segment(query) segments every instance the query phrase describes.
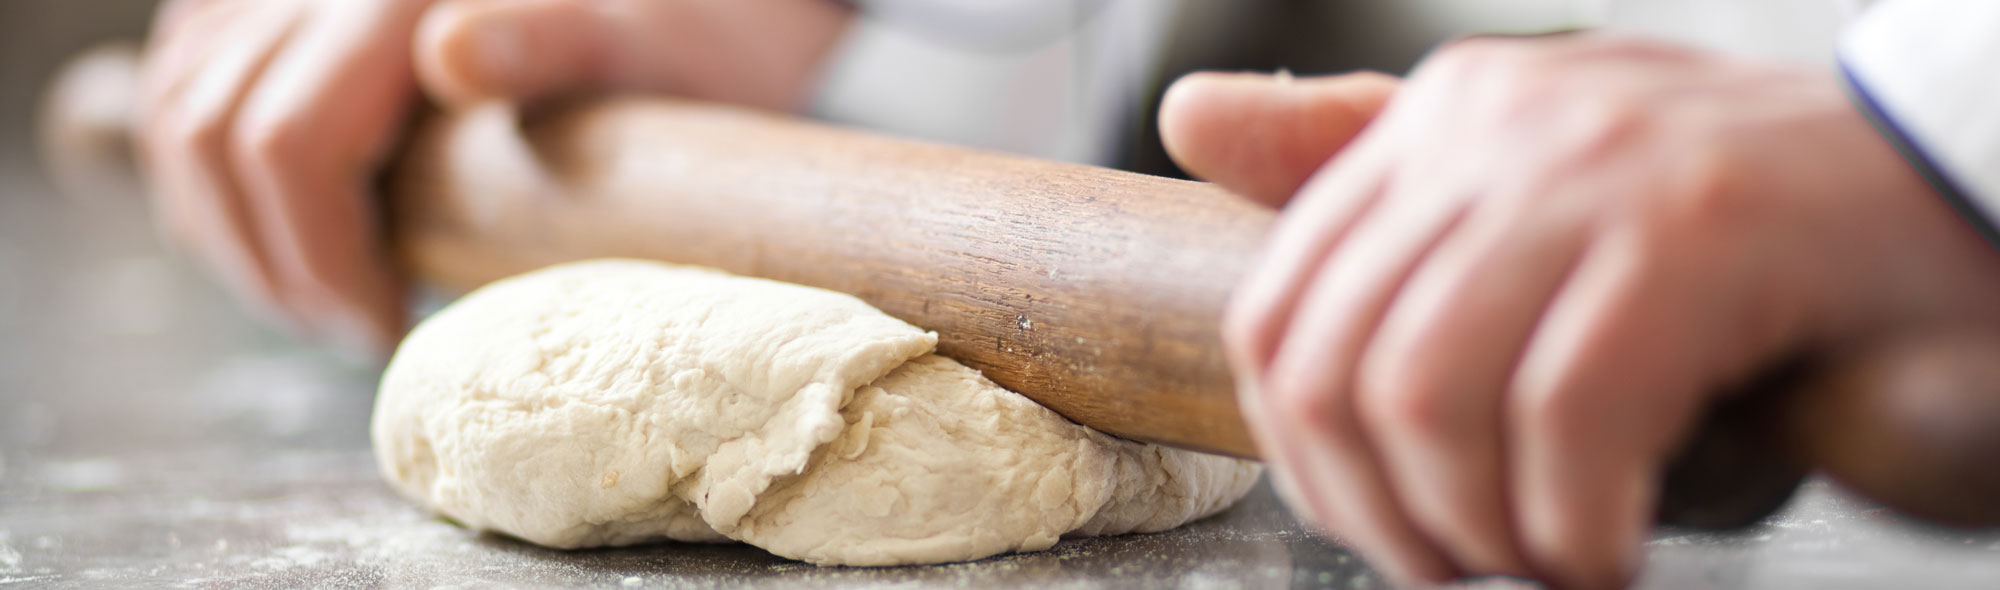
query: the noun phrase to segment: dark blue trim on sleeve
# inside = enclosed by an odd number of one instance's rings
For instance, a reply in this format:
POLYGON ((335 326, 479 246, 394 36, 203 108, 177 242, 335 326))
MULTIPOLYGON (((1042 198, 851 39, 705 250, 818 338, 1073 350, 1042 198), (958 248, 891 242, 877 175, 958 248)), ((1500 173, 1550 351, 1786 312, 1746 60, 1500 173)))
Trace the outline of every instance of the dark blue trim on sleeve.
POLYGON ((1880 105, 1855 75, 1843 58, 1838 65, 1848 95, 1865 117, 1923 179, 1994 247, 2000 248, 2000 228, 1996 228, 1996 223, 1946 174, 1936 166, 1935 161, 1922 148, 1880 105))

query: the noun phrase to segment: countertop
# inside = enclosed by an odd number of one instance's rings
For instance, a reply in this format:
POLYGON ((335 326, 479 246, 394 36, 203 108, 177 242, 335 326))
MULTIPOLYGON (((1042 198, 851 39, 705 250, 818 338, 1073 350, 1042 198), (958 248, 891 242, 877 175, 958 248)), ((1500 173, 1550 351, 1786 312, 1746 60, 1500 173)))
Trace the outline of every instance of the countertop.
MULTIPOLYGON (((1168 533, 1065 541, 1049 551, 940 566, 889 568, 821 568, 777 558, 745 545, 664 544, 611 550, 557 551, 457 528, 396 496, 376 475, 365 437, 375 370, 369 365, 301 345, 248 319, 200 274, 156 245, 142 200, 122 197, 70 199, 52 195, 20 157, 0 157, 0 389, 0 587, 216 588, 521 588, 585 586, 615 588, 997 588, 1384 588, 1356 555, 1301 528, 1263 485, 1236 508, 1168 533)), ((1757 527, 1734 533, 1661 531, 1651 543, 1642 588, 2000 588, 2000 534, 1931 530, 1898 519, 1816 481, 1787 510, 1757 527)), ((1519 582, 1488 579, 1477 586, 1517 587, 1519 582)))

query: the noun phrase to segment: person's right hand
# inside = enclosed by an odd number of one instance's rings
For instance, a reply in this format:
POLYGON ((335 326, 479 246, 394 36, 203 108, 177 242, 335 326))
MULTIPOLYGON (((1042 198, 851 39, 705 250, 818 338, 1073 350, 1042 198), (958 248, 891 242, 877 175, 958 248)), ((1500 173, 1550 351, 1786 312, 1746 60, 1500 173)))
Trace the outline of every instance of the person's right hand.
POLYGON ((843 31, 849 10, 826 0, 745 3, 707 0, 170 0, 160 11, 143 68, 137 146, 164 233, 211 269, 251 306, 312 336, 381 353, 391 348, 406 324, 401 285, 381 249, 372 180, 422 89, 450 106, 491 98, 525 100, 596 90, 642 90, 784 110, 804 103, 819 63, 843 31))
POLYGON ((1290 82, 1242 76, 1192 76, 1176 84, 1159 109, 1168 150, 1192 171, 1268 204, 1287 202, 1262 256, 1238 287, 1221 325, 1246 420, 1289 506, 1359 549, 1394 579, 1433 581, 1487 573, 1528 576, 1571 588, 1619 587, 1637 571, 1665 466, 1708 405, 1782 362, 1825 355, 1865 362, 1883 342, 2000 339, 2000 254, 1946 204, 1869 124, 1827 72, 1603 35, 1470 39, 1440 48, 1399 85, 1373 75, 1290 82))

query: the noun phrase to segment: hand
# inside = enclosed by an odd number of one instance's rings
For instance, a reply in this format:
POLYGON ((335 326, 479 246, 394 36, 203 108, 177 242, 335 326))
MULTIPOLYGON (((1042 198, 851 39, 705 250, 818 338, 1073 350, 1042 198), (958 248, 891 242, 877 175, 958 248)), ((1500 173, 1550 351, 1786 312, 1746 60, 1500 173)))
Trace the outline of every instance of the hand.
POLYGON ((380 246, 377 205, 369 187, 419 94, 419 84, 450 105, 493 98, 526 100, 598 90, 653 91, 781 109, 803 104, 819 62, 838 39, 848 17, 845 7, 823 0, 743 3, 714 0, 461 0, 433 5, 433 0, 174 0, 162 8, 144 65, 138 146, 164 232, 214 271, 254 308, 315 336, 385 353, 400 336, 406 322, 401 286, 380 246))
POLYGON ((142 70, 139 154, 156 196, 157 217, 167 235, 208 266, 256 309, 282 318, 313 335, 335 339, 357 349, 388 350, 405 322, 398 281, 388 270, 376 241, 377 215, 367 190, 374 168, 389 147, 415 93, 408 40, 427 0, 177 0, 162 7, 142 70))
POLYGON ((824 59, 839 40, 852 14, 844 4, 829 0, 458 0, 439 5, 426 17, 417 36, 417 66, 425 89, 434 99, 452 106, 490 99, 528 101, 596 91, 625 91, 657 93, 785 111, 802 109, 818 81, 817 74, 824 59))
POLYGON ((1663 466, 1712 395, 1789 356, 1969 326, 1999 332, 2000 255, 1925 186, 1848 102, 1832 76, 1638 42, 1565 36, 1527 39, 1476 38, 1443 47, 1394 90, 1341 78, 1290 83, 1207 77, 1183 80, 1162 105, 1162 134, 1185 167, 1265 202, 1301 181, 1260 260, 1237 291, 1223 325, 1246 417, 1292 508, 1360 549, 1394 578, 1433 581, 1480 574, 1530 575, 1567 587, 1607 587, 1625 583, 1637 568, 1663 466), (1240 155, 1294 150, 1299 154, 1337 153, 1308 178, 1281 158, 1240 155), (1305 135, 1323 143, 1308 149, 1295 137, 1259 144, 1261 135, 1288 128, 1354 130, 1305 135), (1278 118, 1336 112, 1333 124, 1278 118))

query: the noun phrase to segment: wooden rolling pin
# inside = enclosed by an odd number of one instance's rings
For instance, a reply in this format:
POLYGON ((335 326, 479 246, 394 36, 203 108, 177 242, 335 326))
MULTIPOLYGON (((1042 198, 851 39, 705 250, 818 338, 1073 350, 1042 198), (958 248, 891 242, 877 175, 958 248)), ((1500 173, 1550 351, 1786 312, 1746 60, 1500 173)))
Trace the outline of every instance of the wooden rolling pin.
MULTIPOLYGON (((1247 457, 1256 453, 1238 413, 1216 331, 1220 309, 1274 216, 1209 185, 897 139, 721 105, 649 97, 579 103, 524 120, 501 106, 425 118, 387 179, 392 250, 416 277, 459 290, 557 262, 617 255, 687 263, 851 293, 895 316, 940 333, 940 351, 1080 423, 1129 438, 1247 457)), ((1988 368, 2000 345, 1975 338, 1960 346, 1894 343, 1889 352, 1789 365, 1718 407, 1668 476, 1660 514, 1662 522, 1717 527, 1742 525, 1767 515, 1789 497, 1809 466, 1823 466, 1861 492, 1910 513, 1953 525, 2000 525, 2000 426, 2000 370, 1988 368), (1988 408, 1986 412, 1940 412, 1937 408, 1988 408)), ((47 116, 62 118, 60 95, 47 116)))
POLYGON ((1207 184, 987 153, 812 124, 735 107, 654 98, 600 101, 523 124, 499 106, 431 120, 419 130, 389 182, 394 250, 417 276, 462 289, 561 261, 625 255, 697 265, 850 293, 897 317, 940 334, 939 351, 1081 423, 1129 438, 1245 456, 1255 453, 1237 410, 1216 330, 1223 303, 1273 215, 1207 184))

